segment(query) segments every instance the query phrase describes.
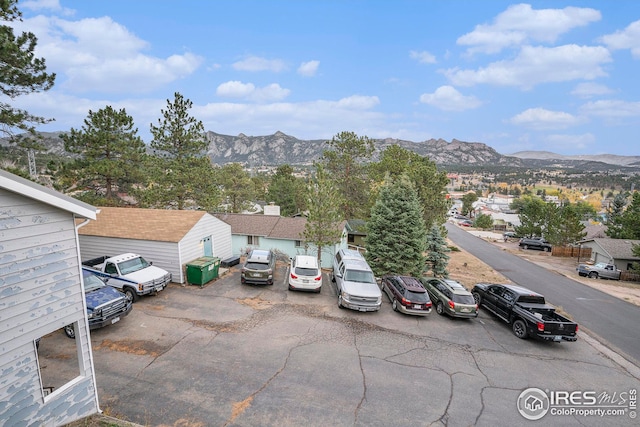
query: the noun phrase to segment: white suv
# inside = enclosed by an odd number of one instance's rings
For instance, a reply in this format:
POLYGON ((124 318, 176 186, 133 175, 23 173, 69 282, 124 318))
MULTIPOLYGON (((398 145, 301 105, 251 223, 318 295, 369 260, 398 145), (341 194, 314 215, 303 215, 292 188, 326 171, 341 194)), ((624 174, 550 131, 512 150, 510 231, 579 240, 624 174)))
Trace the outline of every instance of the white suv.
POLYGON ((304 290, 317 292, 321 292, 322 280, 322 272, 318 265, 317 257, 305 255, 297 255, 296 257, 291 259, 288 290, 304 290))

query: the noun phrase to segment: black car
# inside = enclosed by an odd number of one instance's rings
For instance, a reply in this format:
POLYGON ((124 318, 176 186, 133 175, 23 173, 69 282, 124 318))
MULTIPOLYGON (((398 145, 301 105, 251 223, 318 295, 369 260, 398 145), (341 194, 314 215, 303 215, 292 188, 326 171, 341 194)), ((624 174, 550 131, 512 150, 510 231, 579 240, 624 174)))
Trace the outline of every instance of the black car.
POLYGON ((519 242, 519 247, 526 249, 533 249, 540 250, 548 252, 551 252, 552 248, 551 244, 543 238, 522 238, 519 242))
POLYGON ((431 312, 432 304, 429 295, 424 287, 417 278, 409 276, 390 275, 382 277, 381 284, 382 289, 387 295, 392 304, 392 308, 403 313, 421 316, 426 316, 431 312))

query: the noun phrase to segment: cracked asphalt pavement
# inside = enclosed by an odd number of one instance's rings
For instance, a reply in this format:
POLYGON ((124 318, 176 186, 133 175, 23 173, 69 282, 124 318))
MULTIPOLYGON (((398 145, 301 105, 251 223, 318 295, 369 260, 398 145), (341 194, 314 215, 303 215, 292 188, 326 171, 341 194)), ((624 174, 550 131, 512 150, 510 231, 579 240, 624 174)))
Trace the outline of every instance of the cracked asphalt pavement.
MULTIPOLYGON (((240 285, 238 266, 204 287, 172 285, 157 295, 140 299, 128 317, 113 325, 91 332, 100 403, 105 414, 147 426, 470 426, 510 426, 536 422, 525 420, 517 410, 518 395, 530 386, 548 390, 608 392, 619 397, 640 385, 640 369, 610 356, 596 341, 583 335, 576 343, 550 343, 516 338, 509 328, 485 311, 476 319, 453 319, 437 315, 434 310, 426 319, 395 313, 385 295, 379 313, 361 313, 338 308, 335 288, 326 276, 321 294, 290 292, 285 284, 286 266, 280 266, 273 287, 240 285)), ((625 426, 637 425, 628 412, 620 416, 544 416, 539 425, 625 426)), ((60 343, 67 339, 61 331, 44 338, 40 346, 41 358, 51 357, 50 369, 65 360, 60 343)))

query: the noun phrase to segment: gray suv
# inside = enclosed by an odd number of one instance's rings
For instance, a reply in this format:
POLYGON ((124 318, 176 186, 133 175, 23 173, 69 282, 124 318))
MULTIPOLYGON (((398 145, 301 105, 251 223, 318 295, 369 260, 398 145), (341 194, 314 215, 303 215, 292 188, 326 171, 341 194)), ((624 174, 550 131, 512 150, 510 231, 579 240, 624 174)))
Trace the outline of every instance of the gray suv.
POLYGON ((254 249, 249 252, 241 271, 241 284, 262 284, 273 285, 276 257, 274 253, 269 250, 254 249))

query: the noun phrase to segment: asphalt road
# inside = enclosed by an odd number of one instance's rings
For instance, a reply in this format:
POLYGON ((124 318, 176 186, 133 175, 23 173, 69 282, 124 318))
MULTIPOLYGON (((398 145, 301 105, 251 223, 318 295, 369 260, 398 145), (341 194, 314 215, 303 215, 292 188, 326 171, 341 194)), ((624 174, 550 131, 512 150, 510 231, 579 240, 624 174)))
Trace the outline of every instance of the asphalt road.
POLYGON ((501 249, 467 232, 453 224, 447 223, 448 236, 454 243, 475 256, 515 283, 542 294, 551 304, 562 307, 582 329, 586 330, 600 341, 607 344, 610 348, 640 367, 640 310, 637 306, 539 266, 501 249))

